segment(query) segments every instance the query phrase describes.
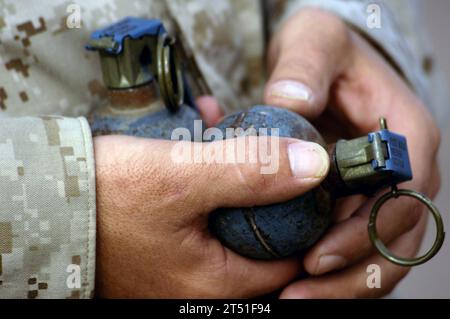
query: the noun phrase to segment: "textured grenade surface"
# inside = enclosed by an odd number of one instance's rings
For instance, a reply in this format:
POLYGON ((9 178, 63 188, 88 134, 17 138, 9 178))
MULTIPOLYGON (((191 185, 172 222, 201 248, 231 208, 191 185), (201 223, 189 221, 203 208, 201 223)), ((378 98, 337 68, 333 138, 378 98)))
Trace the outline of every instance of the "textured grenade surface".
POLYGON ((177 128, 187 128, 191 133, 191 137, 194 137, 194 120, 200 120, 200 115, 196 110, 186 105, 182 105, 178 111, 172 112, 167 109, 163 109, 154 113, 141 115, 137 112, 113 112, 106 107, 100 110, 95 111, 90 115, 89 120, 94 136, 115 134, 171 140, 172 131, 177 128))
MULTIPOLYGON (((273 259, 287 257, 297 253, 301 253, 314 244, 326 230, 331 220, 331 214, 332 202, 330 194, 320 187, 315 189, 289 201, 272 205, 255 207, 237 208, 221 208, 210 215, 210 229, 227 247, 244 256, 257 259, 273 259)), ((258 131, 261 128, 267 128, 270 136, 270 128, 278 128, 280 137, 290 137, 315 142, 325 146, 323 139, 317 131, 309 122, 299 115, 284 109, 267 106, 256 106, 247 111, 236 113, 225 118, 217 127, 222 130, 225 137, 225 130, 230 127, 247 129, 252 127, 258 131)))

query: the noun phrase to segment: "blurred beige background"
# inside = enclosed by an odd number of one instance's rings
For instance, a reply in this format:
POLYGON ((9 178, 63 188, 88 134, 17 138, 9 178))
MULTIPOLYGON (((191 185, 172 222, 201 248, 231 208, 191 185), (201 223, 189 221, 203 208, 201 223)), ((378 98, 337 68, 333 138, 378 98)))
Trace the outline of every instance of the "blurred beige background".
MULTIPOLYGON (((438 255, 433 259, 424 265, 415 267, 405 279, 400 284, 392 296, 402 298, 450 298, 450 119, 442 134, 443 139, 439 156, 441 170, 442 186, 440 193, 435 201, 443 216, 447 233, 446 241, 438 255)), ((450 92, 450 0, 428 0, 423 2, 422 13, 426 26, 431 32, 429 33, 430 41, 434 47, 435 56, 437 61, 436 65, 444 69, 447 82, 447 86, 450 92)), ((428 226, 427 237, 423 245, 423 249, 430 247, 434 238, 434 225, 431 217, 428 226)), ((450 100, 448 103, 445 107, 450 107, 450 100)))

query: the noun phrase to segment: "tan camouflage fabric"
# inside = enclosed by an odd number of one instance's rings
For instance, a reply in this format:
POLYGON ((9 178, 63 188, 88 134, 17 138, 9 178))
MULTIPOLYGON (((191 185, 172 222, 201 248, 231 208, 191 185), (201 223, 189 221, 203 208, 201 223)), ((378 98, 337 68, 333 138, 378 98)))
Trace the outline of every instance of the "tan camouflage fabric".
POLYGON ((0 298, 88 298, 92 295, 95 266, 95 191, 94 168, 92 144, 89 140, 90 131, 87 121, 83 118, 46 117, 0 118, 0 298), (69 289, 67 282, 77 265, 81 271, 78 286, 69 284, 74 289, 69 289))
MULTIPOLYGON (((305 6, 314 6, 333 11, 363 32, 387 52, 419 93, 425 98, 430 95, 430 84, 436 73, 426 67, 430 52, 425 52, 414 29, 412 2, 407 0, 386 1, 383 7, 392 12, 383 16, 383 28, 374 30, 365 25, 367 1, 317 0, 125 0, 68 1, 62 0, 0 0, 0 298, 90 298, 94 290, 95 252, 95 174, 92 141, 87 121, 83 118, 91 108, 105 102, 105 89, 102 83, 98 55, 83 50, 91 32, 127 16, 135 16, 162 19, 168 31, 178 35, 189 58, 195 61, 213 93, 227 112, 247 107, 261 102, 265 75, 264 64, 265 30, 272 34, 286 18, 305 6), (79 5, 81 22, 80 27, 71 28, 76 22, 76 13, 72 4, 79 5), (73 276, 78 270, 81 277, 79 286, 73 276), (268 18, 265 24, 263 16, 268 18)), ((442 108, 433 108, 435 114, 440 114, 442 108)))

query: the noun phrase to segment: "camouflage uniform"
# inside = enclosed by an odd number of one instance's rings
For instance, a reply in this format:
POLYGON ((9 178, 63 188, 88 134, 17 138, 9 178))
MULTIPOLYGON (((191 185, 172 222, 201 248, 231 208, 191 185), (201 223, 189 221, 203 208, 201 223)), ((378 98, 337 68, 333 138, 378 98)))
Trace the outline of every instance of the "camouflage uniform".
MULTIPOLYGON (((92 140, 87 122, 83 117, 92 108, 105 100, 105 89, 102 85, 98 57, 84 51, 83 46, 92 31, 130 15, 162 19, 170 32, 179 33, 191 58, 196 60, 201 72, 215 95, 229 112, 261 101, 264 79, 265 24, 269 35, 292 13, 305 6, 317 6, 335 12, 378 44, 399 68, 417 91, 431 107, 429 84, 435 77, 426 66, 427 55, 414 32, 410 1, 402 0, 389 1, 391 8, 402 8, 395 14, 401 18, 396 24, 387 4, 383 8, 383 29, 369 29, 365 26, 367 1, 317 0, 258 1, 254 0, 172 0, 168 1, 122 0, 72 1, 56 0, 27 1, 23 0, 0 0, 0 298, 89 298, 94 290, 95 252, 95 172, 92 140), (74 17, 69 5, 75 3, 81 7, 81 28, 70 29, 66 22, 74 17), (77 268, 72 266, 79 267, 80 285, 70 285, 70 281, 77 268), (264 11, 268 23, 263 22, 264 11), (57 117, 39 116, 49 114, 57 117)), ((441 117, 440 109, 435 108, 433 112, 441 117)))

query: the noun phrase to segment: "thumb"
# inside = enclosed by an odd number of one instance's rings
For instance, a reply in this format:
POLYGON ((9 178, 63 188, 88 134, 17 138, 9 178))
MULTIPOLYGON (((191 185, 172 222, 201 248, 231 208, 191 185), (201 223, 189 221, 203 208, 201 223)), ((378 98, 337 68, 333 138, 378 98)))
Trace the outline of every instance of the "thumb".
POLYGON ((333 81, 342 71, 350 58, 350 47, 349 32, 344 22, 332 14, 316 9, 304 9, 289 19, 274 37, 270 46, 268 58, 268 67, 272 72, 265 90, 265 100, 266 104, 288 108, 309 118, 317 117, 324 109, 328 100, 329 89, 333 81))
POLYGON ((233 139, 223 140, 207 143, 173 142, 166 144, 171 148, 170 152, 161 152, 159 156, 170 153, 170 159, 162 160, 167 169, 176 172, 171 175, 179 179, 172 182, 178 184, 191 194, 190 199, 203 199, 196 202, 197 209, 208 212, 219 207, 234 207, 264 205, 285 201, 301 194, 317 186, 327 174, 329 166, 329 158, 325 149, 318 144, 295 139, 263 136, 244 136, 233 139))
POLYGON ((208 213, 219 207, 239 207, 271 204, 291 199, 317 186, 327 174, 329 167, 328 153, 318 144, 294 139, 271 136, 245 136, 237 138, 206 143, 195 143, 184 141, 171 141, 122 136, 103 136, 95 138, 96 170, 99 183, 105 192, 105 186, 134 189, 135 202, 164 206, 164 216, 174 213, 177 220, 189 220, 196 216, 202 215, 206 218, 208 213), (113 185, 102 183, 102 176, 112 175, 116 176, 113 185))

